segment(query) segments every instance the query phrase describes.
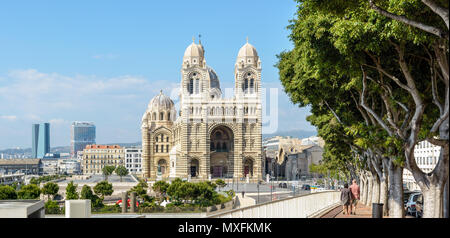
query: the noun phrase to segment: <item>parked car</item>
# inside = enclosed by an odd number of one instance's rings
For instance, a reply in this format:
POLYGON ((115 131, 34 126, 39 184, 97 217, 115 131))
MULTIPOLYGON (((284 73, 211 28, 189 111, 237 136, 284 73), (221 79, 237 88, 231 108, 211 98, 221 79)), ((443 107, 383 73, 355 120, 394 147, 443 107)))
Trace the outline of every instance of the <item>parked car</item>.
POLYGON ((311 189, 310 185, 304 184, 301 189, 304 190, 311 190, 311 189))
POLYGON ((406 213, 407 215, 410 214, 415 216, 416 214, 416 202, 419 197, 422 194, 420 193, 412 193, 409 197, 405 205, 406 213))
POLYGON ((285 183, 280 183, 279 186, 281 188, 287 188, 287 184, 285 183))
POLYGON ((416 210, 415 214, 416 218, 421 218, 423 214, 423 196, 424 195, 420 194, 417 199, 416 202, 416 210))

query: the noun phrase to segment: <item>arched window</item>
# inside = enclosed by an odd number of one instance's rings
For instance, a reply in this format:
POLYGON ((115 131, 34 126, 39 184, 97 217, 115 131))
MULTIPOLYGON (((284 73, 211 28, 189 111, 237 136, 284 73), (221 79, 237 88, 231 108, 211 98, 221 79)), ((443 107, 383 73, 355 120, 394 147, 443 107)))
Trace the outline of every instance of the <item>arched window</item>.
POLYGON ((167 115, 167 120, 170 120, 170 112, 168 112, 167 115))
POLYGON ((155 141, 158 142, 158 137, 155 137, 155 141))
POLYGON ((248 86, 248 80, 249 79, 245 78, 244 83, 244 92, 247 92, 248 88, 249 84, 248 86))
POLYGON ((188 89, 190 94, 193 94, 193 90, 194 84, 192 77, 189 82, 188 89))
POLYGON ((223 150, 227 150, 227 146, 225 142, 222 143, 222 148, 223 150))
POLYGON ((253 93, 254 91, 254 79, 252 79, 254 78, 250 79, 250 93, 253 93))
POLYGON ((200 89, 199 84, 199 79, 196 79, 195 82, 195 93, 198 94, 199 94, 199 87, 200 89))
POLYGON ((162 111, 160 114, 160 120, 163 120, 164 116, 164 113, 162 111))
POLYGON ((155 148, 155 152, 158 153, 158 145, 156 145, 155 148))
POLYGON ((156 112, 153 113, 153 118, 151 119, 156 120, 156 112))
POLYGON ((215 150, 214 144, 212 141, 210 144, 210 150, 215 150))
POLYGON ((169 151, 169 145, 166 145, 166 153, 170 152, 169 151))

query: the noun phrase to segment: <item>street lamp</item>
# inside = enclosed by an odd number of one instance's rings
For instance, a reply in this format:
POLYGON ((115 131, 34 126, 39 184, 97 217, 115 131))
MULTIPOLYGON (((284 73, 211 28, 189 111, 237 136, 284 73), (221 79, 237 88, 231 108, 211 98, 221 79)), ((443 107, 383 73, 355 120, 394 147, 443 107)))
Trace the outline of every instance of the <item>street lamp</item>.
POLYGON ((259 204, 259 189, 260 181, 258 181, 257 188, 257 204, 259 204))

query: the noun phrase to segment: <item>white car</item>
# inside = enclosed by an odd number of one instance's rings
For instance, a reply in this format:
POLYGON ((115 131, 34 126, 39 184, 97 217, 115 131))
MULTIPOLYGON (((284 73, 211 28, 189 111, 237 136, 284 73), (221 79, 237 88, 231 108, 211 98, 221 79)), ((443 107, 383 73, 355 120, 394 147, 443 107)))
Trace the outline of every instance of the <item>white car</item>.
POLYGON ((406 214, 410 214, 414 216, 416 215, 416 202, 420 195, 421 195, 420 191, 419 193, 414 193, 410 194, 410 195, 405 205, 406 210, 406 214))

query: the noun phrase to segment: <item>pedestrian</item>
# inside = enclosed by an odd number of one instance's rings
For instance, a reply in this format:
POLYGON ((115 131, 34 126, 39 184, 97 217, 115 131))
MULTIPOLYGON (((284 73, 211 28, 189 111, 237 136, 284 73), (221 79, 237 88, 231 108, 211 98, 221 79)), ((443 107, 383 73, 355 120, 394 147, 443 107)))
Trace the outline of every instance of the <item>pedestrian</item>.
POLYGON ((245 193, 245 191, 242 191, 242 197, 244 197, 245 193))
POLYGON ((341 191, 341 202, 343 206, 343 214, 345 214, 350 215, 349 208, 349 206, 351 210, 351 192, 348 187, 348 183, 346 183, 345 182, 344 187, 341 191))
POLYGON ((352 184, 349 188, 351 192, 352 196, 352 201, 350 209, 350 213, 351 212, 353 211, 353 215, 357 214, 356 213, 356 207, 360 199, 360 189, 355 179, 353 179, 352 184))

